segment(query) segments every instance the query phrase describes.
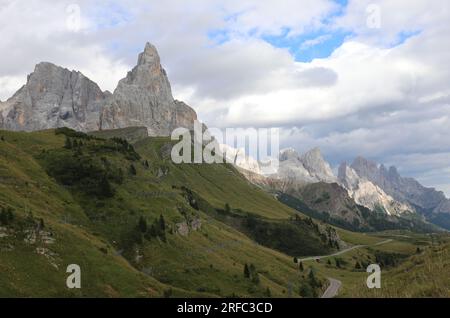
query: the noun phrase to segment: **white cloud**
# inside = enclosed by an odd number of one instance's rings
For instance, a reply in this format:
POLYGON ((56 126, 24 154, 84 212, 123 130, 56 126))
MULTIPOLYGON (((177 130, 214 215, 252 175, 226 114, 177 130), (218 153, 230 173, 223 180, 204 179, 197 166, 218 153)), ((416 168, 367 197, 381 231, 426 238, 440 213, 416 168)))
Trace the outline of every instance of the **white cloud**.
POLYGON ((324 34, 313 39, 304 41, 301 45, 300 48, 300 50, 304 50, 308 48, 312 47, 325 42, 331 38, 331 34, 324 34))

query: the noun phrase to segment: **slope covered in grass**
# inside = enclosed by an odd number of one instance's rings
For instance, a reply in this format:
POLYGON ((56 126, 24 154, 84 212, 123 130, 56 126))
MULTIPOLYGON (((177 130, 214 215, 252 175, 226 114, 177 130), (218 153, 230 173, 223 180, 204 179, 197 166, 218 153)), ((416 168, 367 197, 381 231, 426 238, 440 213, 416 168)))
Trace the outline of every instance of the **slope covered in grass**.
POLYGON ((122 139, 103 139, 78 133, 65 129, 54 131, 24 133, 0 131, 0 207, 11 212, 14 216, 2 223, 0 231, 1 267, 0 296, 95 296, 132 297, 191 296, 286 296, 288 291, 297 297, 303 282, 290 255, 303 247, 302 251, 327 252, 332 250, 327 239, 311 225, 304 224, 294 252, 267 244, 274 235, 281 236, 277 228, 289 223, 296 212, 280 203, 270 195, 250 184, 233 167, 224 164, 204 165, 174 165, 167 154, 172 142, 164 138, 146 138, 132 145, 122 139), (216 215, 227 208, 239 219, 252 216, 268 227, 263 240, 258 240, 235 222, 226 222, 216 215), (66 286, 66 267, 70 264, 79 264, 82 270, 82 289, 69 291, 66 286), (197 199, 205 203, 202 207, 196 206, 187 193, 195 193, 197 199), (252 268, 252 274, 247 277, 244 273, 245 266, 252 268))

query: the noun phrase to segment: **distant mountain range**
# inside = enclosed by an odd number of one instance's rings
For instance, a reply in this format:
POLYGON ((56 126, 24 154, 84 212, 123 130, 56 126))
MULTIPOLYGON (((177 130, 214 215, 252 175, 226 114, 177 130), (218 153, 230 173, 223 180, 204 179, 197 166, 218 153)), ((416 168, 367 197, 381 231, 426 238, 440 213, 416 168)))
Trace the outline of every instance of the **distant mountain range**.
MULTIPOLYGON (((242 173, 251 181, 273 191, 278 191, 302 200, 308 207, 331 214, 340 219, 352 224, 354 223, 363 224, 360 207, 364 207, 371 211, 387 217, 395 216, 409 219, 413 218, 423 219, 450 230, 450 201, 443 193, 432 188, 425 187, 413 178, 402 178, 395 167, 386 168, 362 157, 356 158, 352 164, 341 163, 336 177, 329 163, 325 161, 319 149, 315 148, 301 155, 291 147, 280 151, 280 164, 278 172, 272 175, 264 176, 257 175, 258 169, 251 169, 242 173)), ((240 168, 247 169, 246 164, 242 164, 240 168)))

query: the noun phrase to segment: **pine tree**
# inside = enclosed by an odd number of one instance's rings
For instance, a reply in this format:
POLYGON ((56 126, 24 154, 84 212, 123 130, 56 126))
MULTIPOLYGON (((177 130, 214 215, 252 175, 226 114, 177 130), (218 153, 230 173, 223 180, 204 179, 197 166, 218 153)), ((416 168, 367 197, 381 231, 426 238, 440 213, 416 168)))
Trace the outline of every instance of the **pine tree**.
POLYGON ((361 264, 357 261, 355 265, 355 269, 359 269, 357 270, 361 269, 361 264))
POLYGON ((230 205, 227 203, 225 205, 225 211, 226 213, 230 213, 231 211, 230 205))
POLYGON ((311 287, 308 283, 305 283, 300 286, 299 294, 304 298, 312 298, 314 295, 313 289, 311 287))
POLYGON ((41 230, 45 228, 45 226, 44 219, 42 218, 40 218, 39 223, 39 227, 41 230))
POLYGON ((147 231, 147 222, 143 216, 141 216, 138 223, 139 230, 143 233, 146 233, 147 231))
POLYGON ((341 264, 338 258, 335 259, 336 266, 337 268, 341 268, 341 264))
POLYGON ((1 212, 0 213, 0 224, 3 225, 8 225, 9 222, 6 209, 2 208, 1 212))
POLYGON ((137 172, 135 167, 132 163, 129 168, 130 174, 132 175, 136 175, 137 173, 137 172))
POLYGON ((247 264, 245 264, 244 267, 244 277, 246 278, 250 278, 250 272, 249 268, 247 264))
POLYGON ((252 276, 252 282, 257 285, 260 283, 259 274, 256 272, 254 272, 252 276))
POLYGON ((297 256, 296 258, 295 256, 293 260, 296 265, 298 262, 297 256))
POLYGON ((72 142, 70 138, 66 137, 65 142, 64 148, 68 149, 72 149, 73 145, 72 146, 72 142))
POLYGON ((103 176, 100 182, 99 187, 100 195, 104 197, 111 197, 114 195, 114 191, 111 185, 106 176, 103 176))
POLYGON ((321 285, 320 281, 316 278, 314 271, 314 270, 311 266, 308 276, 309 282, 313 289, 317 287, 321 287, 321 285))
POLYGON ((160 216, 159 222, 160 228, 162 232, 165 232, 166 227, 165 220, 162 214, 160 216))
POLYGON ((299 269, 302 273, 304 270, 303 264, 301 261, 299 264, 299 269))

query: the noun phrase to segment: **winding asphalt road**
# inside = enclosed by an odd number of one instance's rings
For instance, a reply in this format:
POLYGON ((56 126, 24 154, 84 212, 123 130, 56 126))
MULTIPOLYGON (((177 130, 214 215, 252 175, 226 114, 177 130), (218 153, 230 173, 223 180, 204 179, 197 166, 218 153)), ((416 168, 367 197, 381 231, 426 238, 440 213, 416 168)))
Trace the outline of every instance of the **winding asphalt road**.
POLYGON ((338 280, 332 278, 328 278, 329 282, 330 280, 330 284, 329 286, 324 293, 321 298, 332 298, 336 296, 342 284, 342 282, 338 280))
MULTIPOLYGON (((389 239, 387 240, 370 245, 356 245, 351 247, 332 254, 320 256, 316 256, 304 258, 302 259, 298 259, 298 263, 305 261, 313 260, 317 260, 336 256, 341 255, 350 251, 361 248, 372 246, 377 246, 388 243, 394 240, 390 239, 389 239)), ((338 293, 339 290, 342 285, 342 282, 336 279, 332 278, 327 278, 330 282, 329 286, 324 293, 321 298, 331 298, 335 297, 338 293)))
POLYGON ((350 251, 361 248, 372 246, 377 246, 388 243, 394 240, 390 239, 389 239, 387 240, 370 245, 356 245, 340 251, 332 254, 320 256, 314 256, 301 259, 298 259, 298 262, 300 262, 312 260, 317 260, 341 255, 350 251))

